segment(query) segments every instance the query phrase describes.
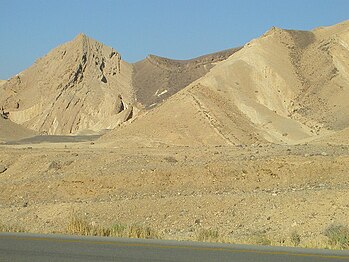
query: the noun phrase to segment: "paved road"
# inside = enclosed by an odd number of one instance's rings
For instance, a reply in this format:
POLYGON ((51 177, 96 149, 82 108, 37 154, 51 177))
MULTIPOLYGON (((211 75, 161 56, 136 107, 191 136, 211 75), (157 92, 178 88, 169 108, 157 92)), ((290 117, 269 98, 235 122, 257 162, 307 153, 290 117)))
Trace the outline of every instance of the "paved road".
POLYGON ((129 262, 152 261, 156 262, 163 261, 167 262, 172 261, 180 262, 184 261, 193 262, 197 261, 204 262, 214 261, 221 262, 227 261, 242 262, 293 262, 326 261, 330 262, 341 261, 349 261, 349 251, 335 251, 277 247, 265 247, 241 245, 215 244, 186 242, 128 239, 107 238, 93 237, 85 237, 54 235, 17 234, 11 233, 0 233, 0 261, 33 261, 37 262, 44 261, 48 261, 52 262, 57 261, 108 261, 129 262))

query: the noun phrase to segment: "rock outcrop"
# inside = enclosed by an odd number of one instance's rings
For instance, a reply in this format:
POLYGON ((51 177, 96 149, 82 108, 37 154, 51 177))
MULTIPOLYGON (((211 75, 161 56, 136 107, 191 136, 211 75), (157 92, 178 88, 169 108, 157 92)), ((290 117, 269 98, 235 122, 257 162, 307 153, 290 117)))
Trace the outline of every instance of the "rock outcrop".
POLYGON ((102 44, 80 33, 73 41, 62 45, 52 51, 44 57, 37 60, 34 65, 7 81, 0 90, 0 104, 9 114, 9 118, 14 122, 23 126, 45 134, 73 134, 86 131, 99 132, 104 129, 112 129, 124 121, 125 115, 129 115, 129 111, 134 103, 134 94, 131 84, 132 66, 122 60, 120 54, 113 49, 102 44))

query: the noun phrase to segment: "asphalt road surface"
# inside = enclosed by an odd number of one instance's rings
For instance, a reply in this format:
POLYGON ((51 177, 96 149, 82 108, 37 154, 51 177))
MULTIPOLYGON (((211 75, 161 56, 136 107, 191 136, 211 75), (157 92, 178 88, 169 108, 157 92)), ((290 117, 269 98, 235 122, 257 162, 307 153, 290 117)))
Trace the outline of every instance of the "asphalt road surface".
POLYGON ((0 261, 33 261, 37 262, 44 261, 48 261, 52 262, 57 261, 116 261, 120 262, 167 261, 179 262, 183 261, 194 262, 196 261, 205 262, 213 261, 222 262, 226 261, 243 262, 251 261, 256 262, 291 262, 327 261, 331 262, 338 261, 349 261, 349 251, 336 251, 278 247, 271 247, 240 245, 218 244, 152 240, 126 239, 110 238, 68 236, 60 235, 44 235, 9 233, 0 233, 0 261))

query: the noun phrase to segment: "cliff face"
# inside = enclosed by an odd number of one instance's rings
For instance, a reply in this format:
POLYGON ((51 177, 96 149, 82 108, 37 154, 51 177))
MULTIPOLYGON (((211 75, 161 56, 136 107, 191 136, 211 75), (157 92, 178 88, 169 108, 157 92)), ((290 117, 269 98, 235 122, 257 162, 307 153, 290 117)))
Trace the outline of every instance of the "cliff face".
POLYGON ((133 108, 134 96, 131 84, 132 66, 122 60, 120 55, 114 49, 107 47, 81 33, 72 41, 62 45, 53 50, 44 57, 36 61, 34 65, 6 82, 0 90, 0 104, 9 114, 9 118, 14 122, 42 133, 53 134, 68 134, 86 131, 98 132, 104 129, 111 129, 129 118, 134 112, 133 108))

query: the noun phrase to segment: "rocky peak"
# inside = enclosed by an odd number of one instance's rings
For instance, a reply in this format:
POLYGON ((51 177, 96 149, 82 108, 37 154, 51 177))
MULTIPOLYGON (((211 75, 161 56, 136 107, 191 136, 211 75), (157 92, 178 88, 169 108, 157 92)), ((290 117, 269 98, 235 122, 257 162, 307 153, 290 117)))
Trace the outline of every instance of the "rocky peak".
POLYGON ((113 128, 128 118, 124 116, 126 110, 131 111, 134 99, 133 90, 131 84, 132 66, 121 60, 121 57, 117 51, 83 34, 79 34, 73 40, 54 49, 29 68, 10 80, 5 86, 6 90, 0 90, 0 103, 9 113, 9 118, 14 122, 43 133, 54 134, 64 134, 75 133, 85 130, 97 131, 105 129, 113 128))
POLYGON ((283 29, 275 26, 273 26, 268 30, 267 30, 266 34, 265 32, 263 36, 267 36, 278 35, 283 34, 287 31, 283 29))

